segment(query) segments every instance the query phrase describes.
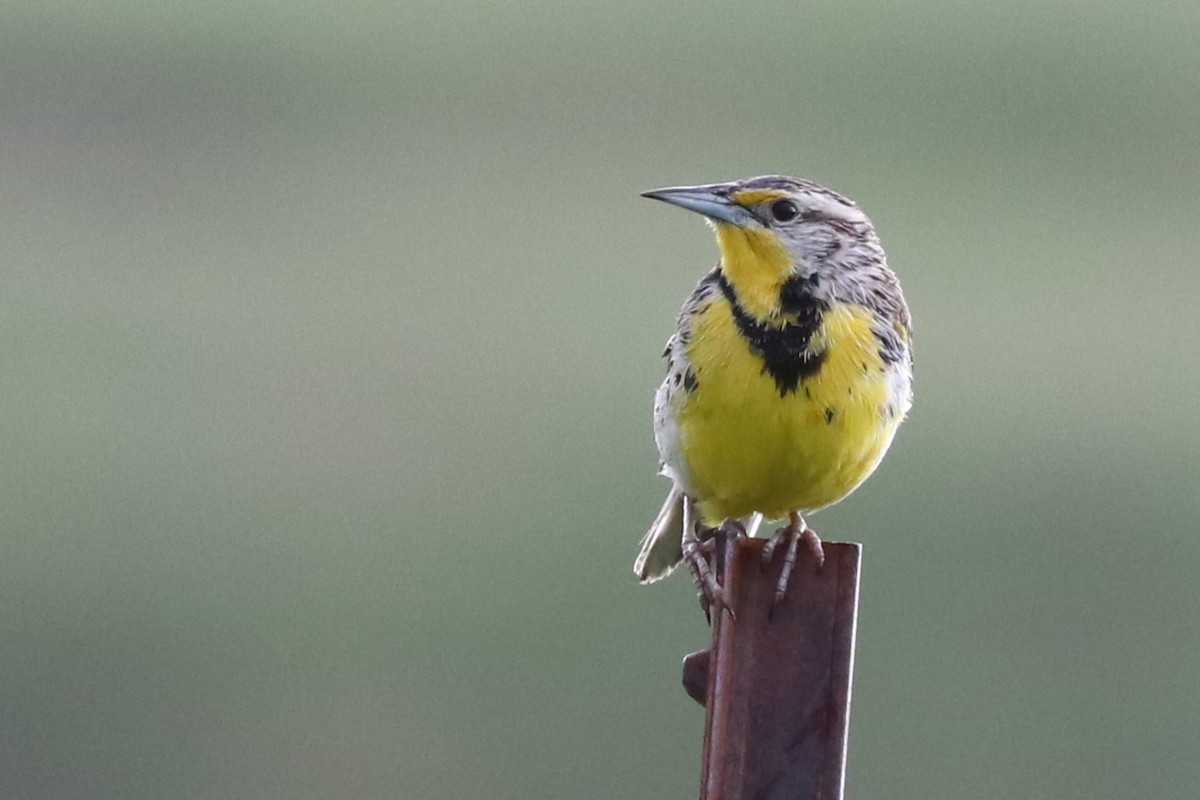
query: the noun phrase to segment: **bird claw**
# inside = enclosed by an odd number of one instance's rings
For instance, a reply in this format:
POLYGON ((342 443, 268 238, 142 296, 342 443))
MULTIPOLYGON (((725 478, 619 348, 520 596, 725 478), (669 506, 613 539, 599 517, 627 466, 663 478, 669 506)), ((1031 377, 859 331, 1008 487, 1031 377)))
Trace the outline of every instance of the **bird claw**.
POLYGON ((718 535, 745 537, 749 534, 741 520, 731 518, 724 520, 720 526, 696 533, 694 501, 689 497, 685 502, 682 548, 683 556, 689 567, 698 591, 700 604, 710 625, 712 621, 712 611, 726 610, 731 618, 736 619, 736 614, 728 602, 723 589, 718 580, 713 562, 720 539, 718 535))
POLYGON ((780 545, 786 542, 783 564, 777 581, 773 599, 772 608, 779 605, 784 598, 797 558, 799 545, 802 540, 812 553, 817 563, 817 570, 820 571, 824 562, 824 554, 821 541, 817 534, 809 528, 798 513, 794 512, 789 515, 789 524, 777 530, 772 538, 766 541, 762 550, 761 563, 764 570, 771 562, 776 551, 780 545))
POLYGON ((690 569, 698 591, 699 601, 707 619, 711 625, 713 609, 719 613, 722 608, 726 609, 731 617, 737 618, 732 608, 727 602, 724 591, 717 578, 712 562, 719 540, 711 535, 703 540, 696 538, 684 542, 683 555, 690 569))

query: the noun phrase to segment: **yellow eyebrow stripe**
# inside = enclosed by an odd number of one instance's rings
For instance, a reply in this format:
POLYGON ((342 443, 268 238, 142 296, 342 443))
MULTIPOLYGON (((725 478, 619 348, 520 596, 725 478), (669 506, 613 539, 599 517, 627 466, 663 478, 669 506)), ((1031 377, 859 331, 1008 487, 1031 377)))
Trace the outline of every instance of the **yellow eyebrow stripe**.
POLYGON ((756 189, 754 190, 745 190, 734 192, 732 196, 735 202, 744 206, 756 205, 782 198, 787 196, 785 191, 770 189, 756 189))

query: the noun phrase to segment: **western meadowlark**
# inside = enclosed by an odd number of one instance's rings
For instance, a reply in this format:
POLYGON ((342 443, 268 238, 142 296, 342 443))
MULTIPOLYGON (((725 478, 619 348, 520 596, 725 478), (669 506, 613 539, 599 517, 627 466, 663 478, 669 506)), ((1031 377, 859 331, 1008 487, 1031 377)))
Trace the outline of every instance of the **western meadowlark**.
POLYGON ((911 404, 911 328, 908 308, 870 220, 852 200, 811 181, 781 176, 765 176, 727 183, 658 189, 642 195, 703 214, 716 233, 721 259, 686 300, 664 353, 669 368, 654 402, 654 432, 664 474, 674 482, 666 502, 641 544, 634 570, 644 584, 665 577, 686 557, 706 604, 722 600, 696 526, 753 535, 762 519, 789 518, 764 548, 764 561, 787 544, 775 600, 782 599, 802 540, 823 560, 820 541, 802 516, 839 502, 861 484, 878 466, 911 404))

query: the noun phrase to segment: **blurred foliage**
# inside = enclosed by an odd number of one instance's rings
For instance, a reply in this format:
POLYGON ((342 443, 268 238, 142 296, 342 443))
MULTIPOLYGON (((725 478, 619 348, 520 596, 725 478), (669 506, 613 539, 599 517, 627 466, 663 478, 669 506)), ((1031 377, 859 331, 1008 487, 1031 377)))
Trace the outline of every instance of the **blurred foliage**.
POLYGON ((0 12, 0 233, 3 239, 0 558, 0 796, 30 798, 693 798, 703 717, 679 689, 679 657, 707 641, 686 577, 641 590, 629 570, 636 545, 667 487, 656 477, 648 407, 663 368, 658 356, 683 297, 716 256, 700 221, 638 199, 644 188, 784 171, 820 180, 857 199, 874 218, 915 313, 917 404, 882 470, 849 501, 813 520, 824 537, 866 542, 849 787, 854 798, 1195 798, 1200 790, 1200 591, 1198 272, 1200 229, 1200 7, 1184 3, 637 3, 247 2, 7 4, 0 12))

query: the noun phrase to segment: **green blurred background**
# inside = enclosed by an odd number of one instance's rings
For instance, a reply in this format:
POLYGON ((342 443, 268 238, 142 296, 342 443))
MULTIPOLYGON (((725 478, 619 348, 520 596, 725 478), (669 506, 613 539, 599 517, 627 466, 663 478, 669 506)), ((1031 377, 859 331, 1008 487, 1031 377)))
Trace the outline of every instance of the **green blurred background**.
POLYGON ((781 172, 813 177, 857 199, 875 219, 915 314, 917 404, 883 468, 853 499, 813 520, 824 537, 866 542, 848 791, 855 799, 1200 797, 1200 314, 1200 8, 1193 3, 677 3, 211 2, 129 2, 7 3, 0 12, 0 338, 0 480, 0 797, 17 798, 694 798, 703 718, 679 688, 679 658, 708 639, 687 578, 639 589, 630 569, 637 542, 668 487, 656 474, 649 410, 677 307, 717 252, 699 219, 636 197, 645 188, 781 172))

